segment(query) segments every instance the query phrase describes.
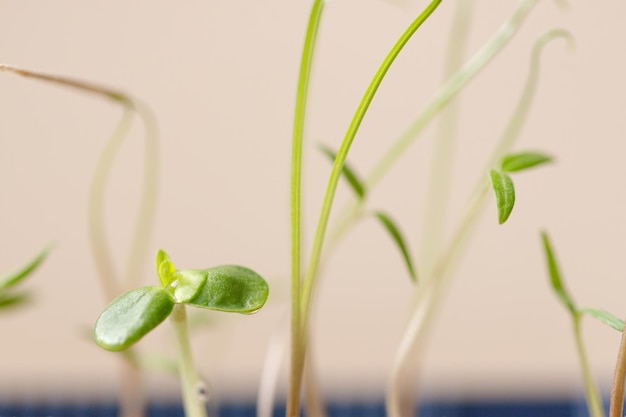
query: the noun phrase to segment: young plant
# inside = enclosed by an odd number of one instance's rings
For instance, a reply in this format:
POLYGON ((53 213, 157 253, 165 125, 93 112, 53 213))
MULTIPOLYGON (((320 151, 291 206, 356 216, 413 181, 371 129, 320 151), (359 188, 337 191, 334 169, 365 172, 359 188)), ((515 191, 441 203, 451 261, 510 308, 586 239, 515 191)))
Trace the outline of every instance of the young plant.
POLYGON ((28 301, 30 297, 29 293, 16 288, 41 265, 48 255, 51 247, 46 247, 30 261, 19 269, 0 278, 0 310, 3 310, 20 305, 28 301))
MULTIPOLYGON (((336 187, 340 177, 344 176, 355 193, 356 201, 341 213, 338 224, 331 236, 333 241, 341 237, 353 222, 363 216, 365 197, 428 124, 458 93, 510 40, 537 2, 536 0, 523 0, 510 19, 492 39, 442 86, 423 112, 381 159, 364 181, 358 180, 352 169, 346 167, 347 154, 368 108, 384 76, 399 52, 411 36, 439 5, 438 1, 432 1, 405 32, 386 57, 365 93, 340 147, 336 153, 327 149, 322 149, 334 162, 304 279, 301 275, 300 232, 300 185, 303 135, 307 92, 317 35, 324 5, 324 1, 315 1, 311 13, 302 56, 295 115, 292 155, 291 209, 292 231, 292 274, 291 370, 287 412, 287 417, 298 416, 302 376, 308 335, 307 325, 311 307, 311 299, 322 254, 326 231, 336 187)), ((448 246, 443 247, 424 277, 414 286, 416 295, 414 309, 395 361, 387 400, 389 417, 401 415, 399 404, 400 374, 406 371, 408 358, 412 356, 427 324, 431 321, 433 313, 440 300, 455 261, 460 255, 461 244, 466 240, 479 213, 481 205, 489 190, 489 176, 496 193, 500 223, 507 219, 514 202, 514 189, 508 173, 521 169, 507 160, 501 160, 510 150, 526 118, 537 84, 540 51, 544 45, 554 38, 570 38, 565 31, 553 31, 539 39, 533 50, 528 80, 513 117, 497 145, 488 169, 499 164, 480 184, 470 201, 467 211, 448 246)), ((406 246, 398 228, 384 216, 377 217, 396 241, 413 275, 415 270, 410 257, 405 256, 406 246)), ((533 166, 524 158, 535 155, 547 163, 547 157, 540 154, 525 153, 510 156, 525 169, 533 166)))
MULTIPOLYGON (((25 69, 0 63, 0 71, 10 72, 21 76, 38 80, 96 95, 121 105, 123 113, 119 122, 101 154, 95 169, 89 195, 88 210, 89 236, 97 272, 107 300, 111 300, 118 294, 126 289, 136 287, 143 274, 143 261, 147 255, 149 240, 153 226, 157 199, 158 177, 158 147, 156 123, 150 109, 143 103, 120 91, 80 80, 25 69), (107 238, 104 214, 106 184, 112 169, 114 159, 129 130, 135 114, 139 115, 144 124, 145 144, 145 154, 144 173, 138 214, 133 233, 125 270, 121 275, 115 269, 110 245, 107 238)), ((140 376, 136 358, 131 352, 122 363, 120 413, 121 417, 138 417, 143 415, 145 406, 140 385, 140 376)))
POLYGON ((600 393, 593 380, 583 342, 581 330, 581 318, 586 314, 598 320, 613 329, 622 333, 622 338, 617 359, 611 395, 609 417, 622 417, 624 401, 624 381, 626 373, 626 338, 624 331, 624 321, 603 310, 592 308, 579 308, 565 287, 557 260, 548 233, 543 231, 541 237, 552 290, 571 317, 577 353, 582 370, 586 400, 590 417, 605 417, 605 412, 600 393))
POLYGON ((227 265, 204 269, 177 270, 166 253, 160 249, 156 259, 156 270, 161 285, 142 287, 125 292, 112 301, 101 314, 95 324, 93 334, 95 342, 104 349, 111 351, 119 351, 129 348, 168 317, 170 317, 176 333, 179 357, 179 369, 182 385, 184 406, 187 417, 197 417, 206 416, 205 405, 196 392, 199 381, 194 369, 188 335, 185 306, 228 312, 249 314, 257 311, 265 304, 269 291, 268 286, 264 279, 252 270, 236 265, 227 265))

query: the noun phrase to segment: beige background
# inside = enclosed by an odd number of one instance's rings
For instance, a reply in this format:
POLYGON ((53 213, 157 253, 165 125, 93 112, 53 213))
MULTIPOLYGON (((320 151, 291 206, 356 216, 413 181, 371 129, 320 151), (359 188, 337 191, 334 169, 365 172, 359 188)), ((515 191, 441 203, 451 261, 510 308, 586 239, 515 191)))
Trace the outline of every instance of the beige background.
MULTIPOLYGON (((194 339, 196 359, 217 393, 254 393, 269 337, 284 323, 288 291, 289 251, 288 202, 290 135, 299 57, 310 1, 183 1, 86 2, 3 1, 0 5, 0 61, 32 69, 86 79, 121 88, 149 103, 159 118, 162 150, 162 180, 157 219, 150 251, 166 248, 178 266, 192 268, 234 262, 252 267, 268 278, 273 290, 266 309, 252 317, 226 317, 194 339)), ((568 54, 559 42, 546 48, 539 92, 518 149, 541 149, 558 157, 558 164, 517 177, 518 204, 508 224, 498 228, 493 200, 458 271, 432 337, 422 378, 427 392, 454 395, 578 393, 581 385, 568 318, 549 290, 537 230, 549 227, 572 290, 580 304, 604 308, 620 316, 626 315, 623 268, 626 200, 624 191, 625 82, 623 1, 574 2, 566 13, 546 0, 537 6, 515 40, 461 96, 462 114, 450 226, 454 225, 489 150, 501 132, 519 94, 533 41, 550 28, 564 27, 577 39, 576 53, 568 54)), ((82 336, 105 305, 95 274, 86 232, 86 202, 93 166, 121 111, 107 101, 7 74, 0 74, 0 270, 7 271, 19 265, 48 241, 58 243, 48 262, 26 285, 36 294, 37 304, 0 317, 0 395, 107 392, 116 385, 116 358, 82 336)), ((410 285, 396 249, 371 220, 358 226, 337 250, 325 269, 314 326, 321 379, 327 392, 381 392, 406 317, 410 285)), ((390 46, 426 2, 422 1, 335 0, 327 5, 313 78, 307 138, 338 146, 361 94, 390 46)), ((441 62, 455 1, 447 0, 410 44, 388 76, 363 125, 350 158, 357 171, 367 173, 379 155, 420 110, 441 81, 441 62)), ((372 206, 388 209, 402 225, 414 252, 418 252, 433 124, 371 196, 372 206)), ((142 161, 142 135, 137 126, 118 157, 107 197, 108 230, 119 264, 123 262, 135 213, 142 161)), ((583 326, 595 375, 607 388, 620 335, 588 319, 583 326)), ((476 51, 512 12, 517 1, 477 0, 468 51, 476 51)), ((306 158, 306 238, 311 239, 330 165, 309 146, 306 158)), ((162 326, 139 344, 144 352, 171 354, 169 326, 162 326)), ((175 379, 149 374, 149 385, 176 393, 175 379)), ((146 260, 145 284, 156 282, 152 259, 146 260)), ((337 200, 337 208, 351 196, 342 185, 337 200)))

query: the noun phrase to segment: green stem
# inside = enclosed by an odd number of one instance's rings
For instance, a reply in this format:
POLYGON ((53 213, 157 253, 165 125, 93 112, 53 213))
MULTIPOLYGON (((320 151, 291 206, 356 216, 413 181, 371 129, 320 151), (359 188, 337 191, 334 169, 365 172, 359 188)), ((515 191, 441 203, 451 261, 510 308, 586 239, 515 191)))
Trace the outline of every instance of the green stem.
POLYGON ((436 264, 432 272, 432 276, 424 280, 422 284, 416 287, 413 308, 408 325, 402 337, 400 345, 395 357, 386 399, 386 405, 388 417, 395 417, 406 416, 413 413, 413 401, 403 397, 403 393, 411 397, 415 395, 413 388, 416 379, 409 379, 408 375, 413 375, 412 368, 409 364, 411 359, 417 360, 415 353, 422 349, 426 341, 425 335, 431 323, 452 272, 478 218, 483 204, 489 192, 489 184, 486 180, 483 186, 473 197, 450 243, 436 264))
POLYGON ((626 330, 622 334, 622 335, 617 358, 616 363, 612 388, 611 391, 611 395, 609 417, 623 417, 624 399, 624 394, 626 374, 626 330))
POLYGON ((348 129, 341 146, 338 151, 332 170, 322 208, 304 281, 301 313, 302 317, 301 334, 303 338, 306 331, 312 296, 329 217, 336 190, 348 152, 363 119, 376 92, 390 67, 410 38, 436 9, 443 0, 432 0, 424 10, 411 24, 394 45, 379 68, 367 89, 357 109, 348 129))
POLYGON ((179 358, 179 369, 182 388, 183 403, 186 417, 207 417, 205 404, 196 391, 200 383, 193 362, 189 339, 185 306, 182 304, 176 304, 170 317, 174 327, 177 343, 179 358))
POLYGON ((316 41, 325 0, 315 0, 310 14, 301 61, 297 91, 295 110, 292 149, 291 184, 291 307, 291 357, 290 380, 286 411, 287 417, 299 417, 300 403, 300 396, 305 353, 305 344, 301 334, 301 210, 302 156, 307 97, 316 41))
POLYGON ((517 31, 538 0, 523 0, 512 16, 498 31, 493 38, 478 51, 458 72, 440 87, 423 111, 379 161, 372 170, 365 180, 365 185, 368 190, 378 183, 398 159, 429 123, 458 93, 468 83, 499 53, 517 31))
MULTIPOLYGON (((428 275, 433 262, 440 250, 445 234, 446 215, 450 191, 450 184, 453 167, 455 144, 457 137, 460 103, 456 100, 441 112, 437 127, 437 135, 435 140, 427 193, 424 220, 422 224, 422 270, 428 275)), ((470 15, 474 5, 473 0, 464 0, 457 3, 449 39, 447 43, 444 65, 444 80, 446 80, 461 68, 469 36, 470 22, 470 15)))
POLYGON ((579 360, 582 370, 588 410, 591 417, 603 417, 605 415, 601 398, 594 384, 584 347, 581 332, 581 314, 577 312, 573 317, 573 323, 576 347, 579 360))

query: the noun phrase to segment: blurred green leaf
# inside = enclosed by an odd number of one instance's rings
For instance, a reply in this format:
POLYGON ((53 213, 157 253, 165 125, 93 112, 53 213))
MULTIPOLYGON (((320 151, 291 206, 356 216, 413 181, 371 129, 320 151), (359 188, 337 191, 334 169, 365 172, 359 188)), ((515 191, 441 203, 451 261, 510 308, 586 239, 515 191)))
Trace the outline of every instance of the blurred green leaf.
POLYGON ((112 351, 119 351, 131 346, 168 317, 172 310, 175 302, 171 295, 161 287, 153 286, 148 286, 126 292, 113 300, 97 319, 94 329, 93 337, 97 344, 105 349, 112 351))
POLYGON ((390 235, 401 252, 410 275, 413 282, 417 282, 417 274, 402 234, 397 226, 389 216, 382 212, 378 211, 373 213, 390 235))
POLYGON ((501 170, 505 172, 517 172, 553 161, 550 156, 536 152, 522 152, 519 153, 508 155, 502 158, 501 163, 501 170))
POLYGON ((493 189, 495 193, 498 215, 499 224, 503 224, 509 217, 515 202, 515 192, 513 183, 510 177, 506 173, 492 169, 490 172, 490 177, 493 189))
MULTIPOLYGON (((346 161, 341 172, 357 196, 360 200, 364 199, 366 191, 362 181, 358 177, 348 164, 346 161)), ((320 143, 318 145, 318 149, 327 156, 333 162, 335 161, 337 154, 332 150, 324 145, 320 143)))
POLYGON ((559 269, 550 240, 546 232, 545 231, 541 233, 550 279, 550 282, 553 290, 561 302, 570 312, 574 316, 578 315, 579 313, 572 299, 564 286, 559 269))
POLYGON ((37 255, 30 261, 25 265, 16 271, 6 276, 0 278, 0 291, 13 287, 29 275, 43 262, 50 252, 51 246, 47 246, 37 255))
POLYGON ((22 292, 15 294, 0 294, 0 310, 8 309, 14 307, 24 304, 30 301, 31 298, 29 294, 24 292, 22 292))
POLYGON ((591 308, 584 308, 580 310, 581 313, 585 313, 593 317, 612 328, 620 332, 624 332, 624 320, 618 318, 607 312, 603 310, 591 308))
POLYGON ((234 265, 227 265, 206 269, 207 278, 197 296, 187 301, 186 304, 197 307, 230 312, 251 313, 259 309, 264 305, 269 293, 269 289, 265 280, 255 272, 245 267, 234 265))

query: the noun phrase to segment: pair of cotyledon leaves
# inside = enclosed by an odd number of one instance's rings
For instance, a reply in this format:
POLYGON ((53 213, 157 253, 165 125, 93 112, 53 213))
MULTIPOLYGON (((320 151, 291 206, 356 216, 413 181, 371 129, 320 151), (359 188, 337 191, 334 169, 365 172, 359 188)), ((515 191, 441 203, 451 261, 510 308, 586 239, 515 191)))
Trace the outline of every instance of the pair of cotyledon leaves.
POLYGON ((513 209, 515 202, 515 190, 513 182, 509 175, 510 173, 522 171, 551 161, 552 158, 544 154, 536 152, 520 152, 522 153, 511 154, 502 158, 499 169, 491 169, 489 174, 492 186, 495 193, 499 223, 502 224, 507 221, 513 209))
POLYGON ((228 312, 251 313, 261 308, 267 299, 269 291, 266 281, 254 271, 238 265, 227 265, 204 269, 176 270, 169 257, 164 251, 160 250, 157 255, 156 266, 161 286, 147 286, 129 291, 114 299, 98 318, 94 328, 93 338, 99 346, 111 351, 123 350, 135 343, 168 317, 171 313, 175 304, 180 303, 195 307, 228 312))

